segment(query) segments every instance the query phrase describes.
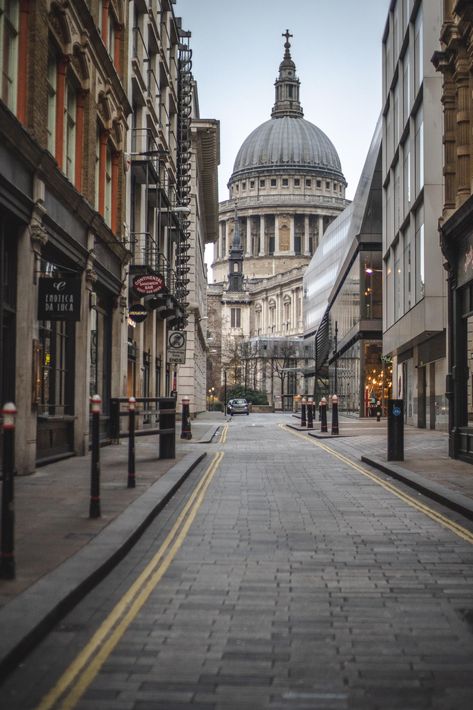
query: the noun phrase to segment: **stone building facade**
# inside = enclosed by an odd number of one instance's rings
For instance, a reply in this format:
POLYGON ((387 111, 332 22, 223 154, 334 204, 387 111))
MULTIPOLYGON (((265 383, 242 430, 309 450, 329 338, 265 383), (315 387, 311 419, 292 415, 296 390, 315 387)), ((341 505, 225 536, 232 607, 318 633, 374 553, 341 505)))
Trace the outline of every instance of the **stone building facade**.
POLYGON ((126 316, 123 298, 124 267, 127 259, 124 228, 125 208, 124 202, 126 131, 130 108, 125 89, 128 44, 122 30, 126 22, 127 2, 15 0, 2 5, 0 16, 2 92, 0 98, 0 313, 1 401, 14 400, 18 409, 16 466, 19 473, 31 472, 38 462, 87 451, 89 436, 89 396, 92 389, 106 398, 113 388, 120 388, 122 322, 126 316))
POLYGON ((449 447, 450 456, 473 462, 473 384, 471 376, 471 363, 473 356, 473 197, 472 187, 473 153, 472 125, 473 117, 472 91, 473 51, 473 7, 471 3, 458 0, 443 0, 443 21, 440 34, 441 48, 434 54, 433 61, 443 80, 442 100, 443 108, 443 130, 445 191, 443 208, 440 222, 440 240, 448 276, 448 371, 447 380, 449 447))
POLYGON ((290 360, 293 374, 303 367, 303 353, 299 352, 298 340, 303 334, 302 303, 302 276, 326 228, 348 203, 345 197, 346 183, 335 147, 319 128, 305 119, 299 96, 300 84, 290 52, 290 33, 286 31, 283 57, 275 84, 275 100, 270 119, 256 128, 243 143, 236 157, 229 183, 229 199, 220 203, 218 240, 215 247, 213 270, 213 282, 209 288, 209 311, 219 310, 218 319, 222 326, 221 334, 212 334, 211 348, 215 349, 216 339, 222 338, 216 349, 222 359, 221 369, 225 370, 225 343, 241 343, 245 355, 239 378, 251 380, 255 389, 265 389, 275 406, 282 406, 282 395, 294 395, 302 387, 300 375, 290 375, 273 378, 277 351, 285 350, 292 353, 290 360), (232 283, 232 251, 237 227, 242 259, 243 280, 241 289, 235 289, 232 283), (251 360, 251 379, 241 374, 249 370, 248 360, 251 360), (274 348, 269 346, 268 337, 274 341, 274 348))

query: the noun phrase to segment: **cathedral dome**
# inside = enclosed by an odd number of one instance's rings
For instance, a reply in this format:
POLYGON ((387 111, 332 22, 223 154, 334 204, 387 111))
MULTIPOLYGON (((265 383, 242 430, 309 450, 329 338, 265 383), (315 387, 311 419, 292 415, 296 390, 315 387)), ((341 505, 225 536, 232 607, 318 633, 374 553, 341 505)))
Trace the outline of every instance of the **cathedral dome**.
POLYGON ((332 179, 346 186, 338 154, 333 144, 324 132, 316 126, 303 118, 303 111, 299 100, 300 82, 296 74, 296 69, 290 53, 289 31, 286 31, 285 53, 279 68, 279 75, 275 82, 275 100, 270 119, 259 126, 246 138, 237 154, 229 186, 240 180, 257 176, 271 174, 298 173, 332 179))
POLYGON ((316 174, 345 182, 338 153, 330 140, 323 131, 313 124, 299 116, 284 115, 280 117, 274 117, 257 127, 244 141, 236 157, 230 183, 242 178, 262 174, 300 171, 305 174, 316 174))

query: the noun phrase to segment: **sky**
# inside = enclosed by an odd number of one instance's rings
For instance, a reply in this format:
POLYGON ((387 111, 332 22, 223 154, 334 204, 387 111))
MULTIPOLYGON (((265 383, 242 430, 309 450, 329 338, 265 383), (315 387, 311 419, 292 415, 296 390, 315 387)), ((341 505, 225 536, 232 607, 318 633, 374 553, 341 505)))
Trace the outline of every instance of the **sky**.
POLYGON ((390 0, 234 0, 176 0, 175 15, 182 17, 182 28, 191 31, 192 71, 198 86, 200 113, 201 118, 219 119, 220 125, 219 201, 228 199, 227 183, 231 175, 236 154, 246 137, 259 125, 269 119, 274 102, 274 84, 283 56, 285 39, 281 36, 288 28, 291 34, 291 53, 301 85, 300 97, 305 119, 315 124, 330 138, 340 157, 342 170, 348 183, 346 195, 349 200, 353 198, 381 107, 381 46, 390 0))

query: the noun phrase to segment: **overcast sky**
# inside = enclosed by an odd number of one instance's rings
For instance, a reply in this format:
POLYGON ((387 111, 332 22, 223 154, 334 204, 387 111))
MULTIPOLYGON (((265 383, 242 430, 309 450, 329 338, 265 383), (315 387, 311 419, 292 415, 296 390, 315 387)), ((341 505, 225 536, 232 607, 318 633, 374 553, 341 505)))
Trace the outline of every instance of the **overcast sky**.
POLYGON ((340 157, 343 172, 348 183, 347 198, 353 197, 381 106, 381 44, 390 0, 339 0, 335 3, 327 0, 176 0, 175 13, 183 18, 183 28, 192 31, 193 73, 198 85, 201 118, 220 119, 221 141, 221 161, 219 171, 219 200, 228 199, 227 185, 239 147, 252 130, 269 118, 274 101, 274 83, 284 51, 282 34, 287 29, 293 34, 291 52, 301 84, 300 96, 305 118, 323 130, 334 144, 340 157))

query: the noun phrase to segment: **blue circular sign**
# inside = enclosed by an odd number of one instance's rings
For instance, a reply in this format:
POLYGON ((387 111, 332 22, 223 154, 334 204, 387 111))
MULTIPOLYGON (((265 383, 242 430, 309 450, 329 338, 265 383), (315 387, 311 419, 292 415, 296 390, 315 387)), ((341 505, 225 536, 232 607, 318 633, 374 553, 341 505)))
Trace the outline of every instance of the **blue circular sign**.
POLYGON ((393 415, 395 416, 399 416, 401 415, 401 411, 400 407, 396 406, 394 406, 392 410, 393 415))

